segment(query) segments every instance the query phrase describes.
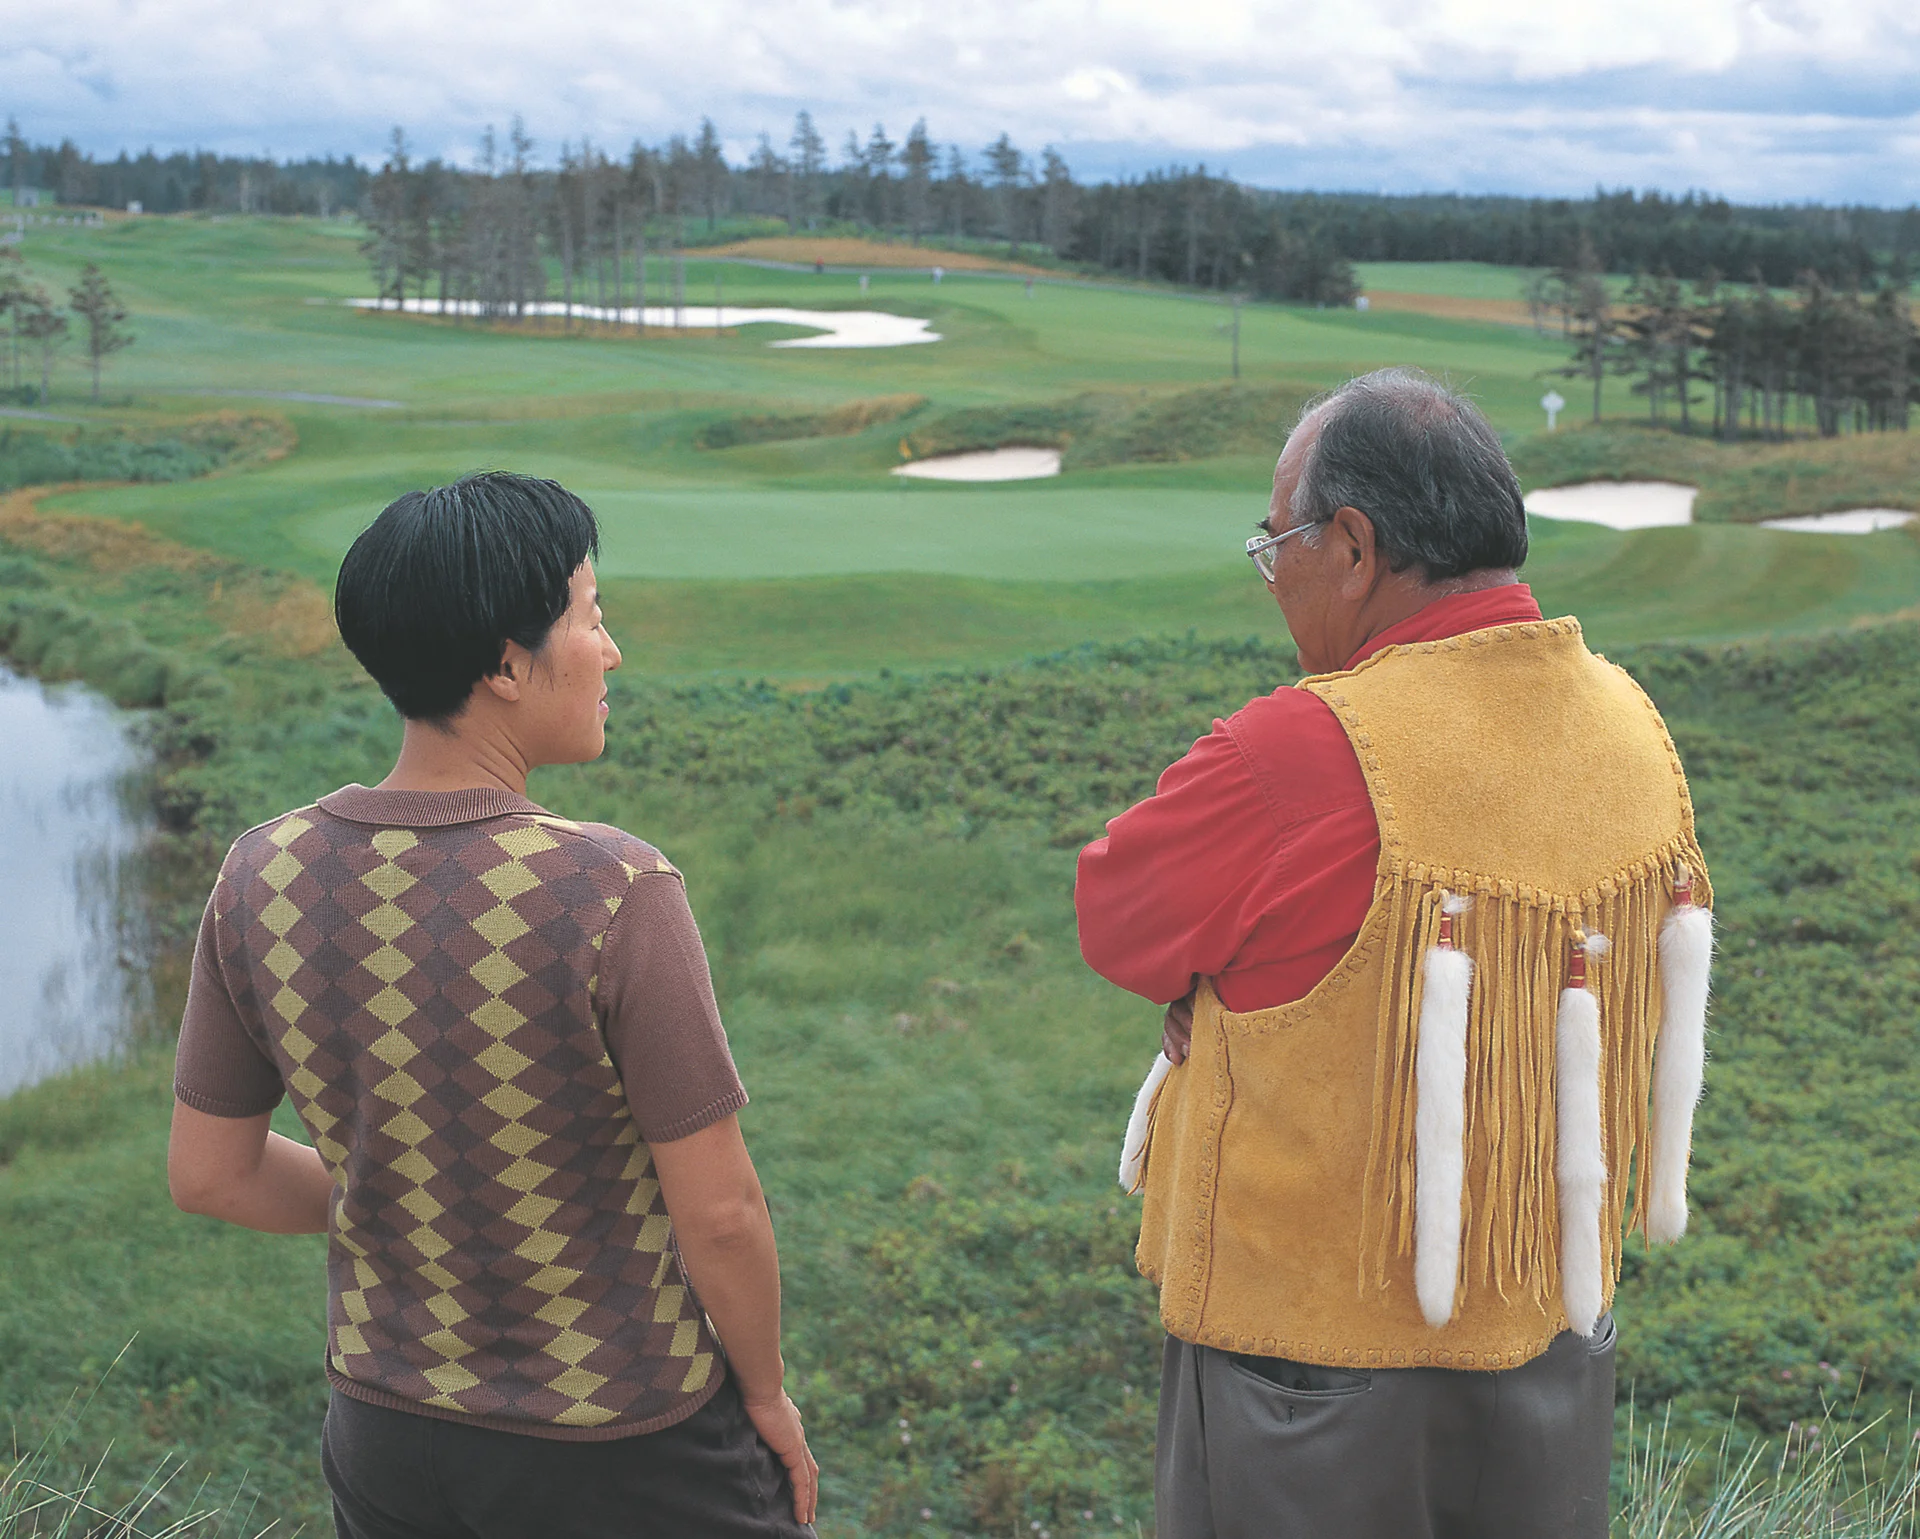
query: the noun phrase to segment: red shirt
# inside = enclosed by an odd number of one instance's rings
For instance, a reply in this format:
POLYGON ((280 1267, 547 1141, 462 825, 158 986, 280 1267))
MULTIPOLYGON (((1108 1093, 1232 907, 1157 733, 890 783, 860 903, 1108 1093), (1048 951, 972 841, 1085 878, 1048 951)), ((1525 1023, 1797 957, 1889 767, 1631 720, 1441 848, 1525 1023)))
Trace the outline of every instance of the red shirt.
MULTIPOLYGON (((1379 854, 1378 827, 1357 757, 1335 715, 1317 696, 1287 686, 1255 700, 1214 729, 1160 777, 1155 794, 1107 823, 1107 835, 1086 847, 1079 858, 1075 895, 1082 952, 1088 964, 1109 981, 1160 1004, 1185 996, 1200 976, 1212 977, 1222 1002, 1235 1012, 1266 1008, 1302 998, 1332 970, 1354 941, 1373 897, 1379 854)), ((1349 668, 1385 648, 1543 618, 1528 586, 1513 584, 1437 600, 1376 636, 1347 663, 1349 668)))

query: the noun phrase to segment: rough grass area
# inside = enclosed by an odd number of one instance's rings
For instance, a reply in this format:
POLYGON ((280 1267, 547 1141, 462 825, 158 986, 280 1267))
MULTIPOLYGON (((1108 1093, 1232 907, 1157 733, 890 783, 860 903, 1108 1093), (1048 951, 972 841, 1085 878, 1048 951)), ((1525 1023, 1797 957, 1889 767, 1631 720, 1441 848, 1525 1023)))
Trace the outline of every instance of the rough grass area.
POLYGON ((859 400, 818 412, 731 417, 708 424, 697 432, 693 441, 698 448, 714 450, 749 444, 810 438, 850 436, 880 424, 892 422, 923 409, 928 402, 923 395, 899 394, 859 400))
POLYGON ((945 413, 921 425, 902 442, 911 459, 1019 445, 1062 448, 1064 471, 1132 463, 1173 463, 1236 454, 1276 453, 1313 390, 1305 385, 1221 385, 1169 395, 1087 393, 1061 401, 971 408, 945 413))
POLYGON ((937 265, 951 271, 979 271, 1042 276, 1052 270, 975 250, 959 249, 943 244, 916 245, 875 240, 851 235, 807 236, 781 234, 756 236, 701 248, 701 256, 802 264, 823 263, 829 266, 925 270, 937 265))
MULTIPOLYGON (((790 693, 746 686, 679 688, 617 674, 607 759, 540 778, 535 795, 573 816, 614 818, 660 844, 686 870, 753 1105, 744 1118, 783 1238, 795 1382, 827 1473, 824 1534, 1002 1533, 1037 1522, 1059 1536, 1130 1534, 1147 1521, 1156 1342, 1151 1293, 1129 1266, 1135 1210, 1110 1184, 1114 1148, 1131 1091, 1157 1040, 1157 1012, 1102 985, 1079 964, 1069 901, 1074 844, 1132 798, 1217 715, 1293 677, 1290 657, 1275 645, 1171 640, 1086 648, 1017 666, 790 693)), ((1720 904, 1722 952, 1709 1094, 1699 1117, 1693 1233, 1674 1250, 1631 1248, 1620 1295, 1622 1396, 1667 1415, 1679 1443, 1711 1443, 1737 1402, 1735 1447, 1828 1417, 1839 1438, 1920 1390, 1919 1207, 1920 965, 1907 941, 1920 910, 1920 627, 1874 627, 1795 646, 1637 650, 1626 657, 1666 709, 1691 771, 1720 904)), ((318 1248, 181 1217, 167 1205, 160 1175, 168 1104, 164 1049, 0 1102, 0 1407, 30 1446, 78 1387, 100 1386, 88 1421, 97 1444, 114 1443, 101 1494, 122 1501, 169 1448, 224 1489, 247 1471, 268 1515, 325 1525, 313 1440, 320 1410, 318 1248)), ((391 714, 336 648, 287 662, 208 606, 215 575, 170 569, 145 588, 128 573, 16 551, 38 576, 30 593, 84 613, 114 606, 187 667, 218 665, 223 689, 169 699, 148 728, 167 825, 151 893, 156 927, 172 939, 158 993, 177 1003, 184 951, 213 865, 235 831, 339 783, 383 774, 397 738, 391 714)), ((1677 1489, 1702 1501, 1714 1471, 1699 1461, 1677 1489)))
POLYGON ((223 413, 144 431, 86 427, 66 436, 0 426, 0 493, 25 486, 80 481, 174 482, 198 478, 221 468, 261 462, 284 455, 294 446, 294 432, 284 418, 260 414, 223 413))
POLYGON ((1171 463, 1234 454, 1276 454, 1314 390, 1304 385, 1256 386, 1224 385, 1148 401, 1130 412, 1107 417, 1071 444, 1064 463, 1068 469, 1126 463, 1171 463))
POLYGON ((1749 523, 1771 518, 1871 506, 1920 510, 1920 432, 1855 434, 1833 439, 1796 439, 1781 443, 1744 441, 1732 444, 1657 428, 1607 424, 1533 435, 1511 445, 1509 454, 1527 489, 1597 480, 1671 480, 1700 487, 1694 515, 1699 521, 1749 523))

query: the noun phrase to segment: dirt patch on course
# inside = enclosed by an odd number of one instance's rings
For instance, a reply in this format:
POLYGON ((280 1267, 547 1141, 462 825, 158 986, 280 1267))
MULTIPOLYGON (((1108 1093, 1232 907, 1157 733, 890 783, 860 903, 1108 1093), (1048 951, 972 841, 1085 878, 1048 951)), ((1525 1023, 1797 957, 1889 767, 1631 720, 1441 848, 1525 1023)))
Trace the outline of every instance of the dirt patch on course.
POLYGON ((111 488, 120 482, 76 482, 20 489, 0 499, 0 540, 58 561, 82 564, 102 573, 123 574, 140 568, 157 567, 175 571, 210 570, 222 565, 216 557, 156 536, 140 525, 96 517, 42 513, 37 506, 44 497, 111 488))
POLYGON ((1445 319, 1526 326, 1533 325, 1533 318, 1525 301, 1367 290, 1366 294, 1370 310, 1390 312, 1418 313, 1445 319))
POLYGON ((972 253, 863 240, 849 237, 774 237, 755 237, 714 247, 688 248, 688 257, 732 257, 804 264, 823 263, 829 266, 912 269, 925 270, 937 266, 953 272, 989 271, 1038 276, 1053 276, 1044 269, 972 253))
POLYGON ((338 641, 330 602, 320 586, 289 574, 258 571, 159 536, 140 525, 104 517, 42 512, 37 504, 48 496, 114 487, 125 483, 69 483, 21 489, 0 498, 0 542, 60 563, 82 565, 105 575, 125 576, 140 570, 160 569, 208 579, 207 611, 225 631, 261 642, 274 655, 287 658, 314 657, 338 641))

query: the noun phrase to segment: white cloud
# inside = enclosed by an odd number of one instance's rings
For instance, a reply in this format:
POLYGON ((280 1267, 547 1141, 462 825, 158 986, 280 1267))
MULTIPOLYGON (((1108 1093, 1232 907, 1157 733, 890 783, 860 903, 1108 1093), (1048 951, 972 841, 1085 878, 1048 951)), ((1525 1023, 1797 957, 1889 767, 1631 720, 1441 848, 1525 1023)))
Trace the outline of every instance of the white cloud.
POLYGON ((1030 150, 1052 141, 1074 160, 1143 166, 1172 159, 1297 167, 1296 181, 1322 181, 1355 167, 1392 186, 1447 185, 1457 180, 1578 191, 1596 181, 1721 186, 1747 195, 1920 197, 1911 157, 1897 152, 1920 128, 1920 8, 1910 0, 1470 0, 789 0, 706 0, 702 5, 506 0, 114 0, 0 0, 0 95, 36 140, 70 135, 94 150, 203 144, 231 150, 376 152, 390 124, 403 123, 424 152, 467 153, 483 127, 520 111, 547 151, 584 133, 611 146, 691 129, 708 114, 742 153, 762 127, 783 142, 794 111, 811 108, 832 143, 883 120, 897 138, 922 113, 938 138, 978 147, 1004 128, 1030 150), (1841 148, 1849 125, 1875 125, 1868 147, 1841 148))

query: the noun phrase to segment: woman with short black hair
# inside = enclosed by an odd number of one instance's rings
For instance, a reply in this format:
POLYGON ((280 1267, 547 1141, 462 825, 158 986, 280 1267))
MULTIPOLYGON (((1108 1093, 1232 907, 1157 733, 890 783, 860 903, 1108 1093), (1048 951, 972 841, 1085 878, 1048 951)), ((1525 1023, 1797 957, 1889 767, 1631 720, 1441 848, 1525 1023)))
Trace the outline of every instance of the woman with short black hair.
POLYGON ((541 764, 588 762, 603 750, 607 675, 621 660, 601 615, 593 568, 598 526, 587 505, 552 481, 494 472, 395 500, 348 551, 335 592, 341 636, 405 719, 399 760, 378 787, 350 786, 242 835, 226 858, 202 923, 181 1035, 168 1180, 180 1207, 262 1230, 328 1234, 328 1412, 321 1453, 342 1537, 806 1533, 815 1509, 818 1473, 782 1379, 778 1265, 770 1219, 735 1116, 744 1102, 680 875, 657 850, 615 827, 559 819, 526 798, 527 773, 541 764), (290 1092, 313 1147, 270 1133, 270 1114, 290 1092))

